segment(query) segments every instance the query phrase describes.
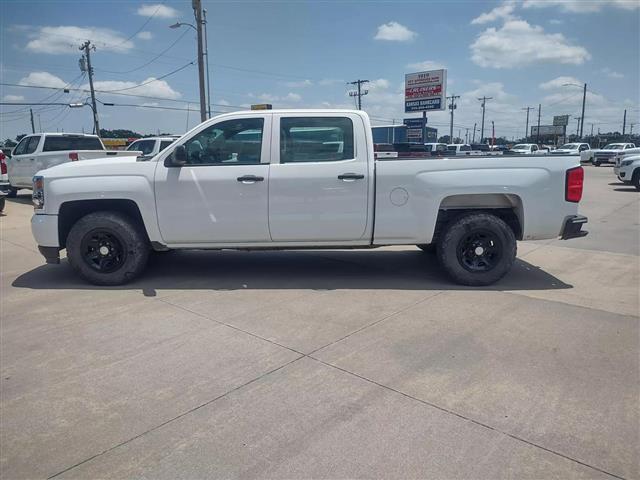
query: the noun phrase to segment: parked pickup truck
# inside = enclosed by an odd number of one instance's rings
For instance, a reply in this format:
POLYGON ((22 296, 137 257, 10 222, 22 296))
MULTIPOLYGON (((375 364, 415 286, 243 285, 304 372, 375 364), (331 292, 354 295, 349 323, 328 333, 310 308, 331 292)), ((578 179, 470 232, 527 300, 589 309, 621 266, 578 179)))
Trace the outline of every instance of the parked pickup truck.
POLYGON ((98 285, 119 285, 141 274, 151 251, 176 249, 230 249, 369 248, 391 245, 435 245, 439 261, 453 280, 466 285, 486 285, 497 281, 511 269, 516 255, 516 240, 581 237, 586 218, 577 214, 583 187, 583 171, 576 158, 476 157, 375 159, 369 116, 360 110, 272 110, 228 113, 212 118, 191 130, 151 160, 139 163, 134 156, 63 164, 40 172, 34 178, 32 232, 47 263, 59 263, 59 250, 66 248, 68 262, 85 280, 98 285))
POLYGON ((137 157, 141 160, 149 159, 156 155, 173 143, 179 136, 170 136, 166 137, 150 137, 139 139, 130 144, 126 149, 128 151, 138 151, 142 153, 137 157))
POLYGON ((98 136, 85 134, 57 133, 40 133, 23 137, 14 150, 12 157, 7 161, 8 173, 8 179, 10 186, 8 197, 15 197, 19 189, 32 187, 32 178, 38 171, 64 163, 73 161, 122 156, 130 156, 133 152, 115 151, 107 151, 98 136))
POLYGON ((603 163, 615 163, 615 159, 619 154, 623 154, 627 150, 635 148, 635 144, 631 143, 613 143, 607 145, 601 149, 593 150, 592 161, 593 166, 599 166, 603 163))

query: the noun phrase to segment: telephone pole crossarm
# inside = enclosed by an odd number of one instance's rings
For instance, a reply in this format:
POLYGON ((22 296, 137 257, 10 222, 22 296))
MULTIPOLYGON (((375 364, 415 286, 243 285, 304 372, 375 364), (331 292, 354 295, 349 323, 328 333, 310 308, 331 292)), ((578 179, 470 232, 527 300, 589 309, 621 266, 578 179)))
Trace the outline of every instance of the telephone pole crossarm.
POLYGON ((362 96, 368 95, 369 91, 365 89, 364 91, 361 86, 369 82, 369 80, 363 80, 359 79, 352 82, 348 82, 348 84, 353 85, 357 87, 357 91, 353 91, 349 92, 349 96, 353 97, 357 97, 357 106, 358 110, 362 110, 362 96))

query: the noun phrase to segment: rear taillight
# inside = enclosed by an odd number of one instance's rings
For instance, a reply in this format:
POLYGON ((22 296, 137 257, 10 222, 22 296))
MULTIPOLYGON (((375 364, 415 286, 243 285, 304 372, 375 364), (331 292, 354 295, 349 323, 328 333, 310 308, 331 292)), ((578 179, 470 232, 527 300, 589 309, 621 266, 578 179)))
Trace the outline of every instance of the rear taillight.
POLYGON ((78 153, 76 152, 70 152, 68 156, 70 161, 77 161, 78 159, 78 153))
POLYGON ((565 200, 569 202, 580 202, 583 193, 584 177, 584 171, 582 167, 578 167, 567 170, 566 175, 565 200))
POLYGON ((6 156, 4 153, 0 152, 0 174, 4 175, 7 174, 6 156))

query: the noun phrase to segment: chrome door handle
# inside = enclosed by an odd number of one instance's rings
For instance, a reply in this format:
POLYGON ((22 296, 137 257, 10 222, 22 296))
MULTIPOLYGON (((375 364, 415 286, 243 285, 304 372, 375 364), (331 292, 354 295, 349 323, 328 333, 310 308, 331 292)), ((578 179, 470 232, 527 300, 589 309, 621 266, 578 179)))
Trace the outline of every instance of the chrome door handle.
POLYGON ((244 183, 252 183, 259 182, 264 180, 264 177, 252 175, 244 175, 246 176, 237 177, 237 181, 244 183))
POLYGON ((338 175, 338 179, 345 181, 353 180, 362 179, 366 176, 362 175, 364 174, 347 173, 343 174, 338 175))

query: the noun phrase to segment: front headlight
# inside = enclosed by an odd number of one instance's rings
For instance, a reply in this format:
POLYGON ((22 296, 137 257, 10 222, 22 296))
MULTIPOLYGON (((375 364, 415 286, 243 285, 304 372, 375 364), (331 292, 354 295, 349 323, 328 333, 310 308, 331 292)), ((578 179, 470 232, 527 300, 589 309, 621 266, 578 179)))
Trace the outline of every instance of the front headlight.
POLYGON ((44 197, 44 177, 40 176, 33 176, 33 182, 32 201, 34 205, 34 209, 43 209, 45 200, 44 197))
POLYGON ((621 166, 624 167, 625 167, 632 164, 635 161, 633 160, 625 160, 621 162, 621 166))

